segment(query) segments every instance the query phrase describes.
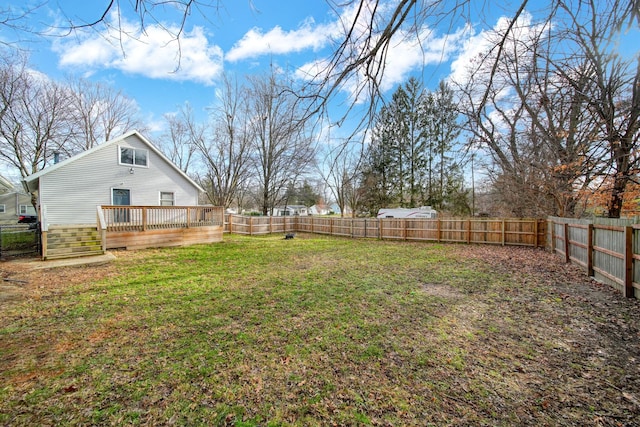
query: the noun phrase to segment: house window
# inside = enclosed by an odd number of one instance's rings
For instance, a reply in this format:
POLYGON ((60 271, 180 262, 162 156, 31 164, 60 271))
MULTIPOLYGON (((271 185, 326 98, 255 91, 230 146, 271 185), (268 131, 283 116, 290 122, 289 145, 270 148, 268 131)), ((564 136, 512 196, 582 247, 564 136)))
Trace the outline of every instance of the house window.
POLYGON ((148 151, 143 149, 138 149, 126 147, 120 147, 120 156, 119 158, 120 164, 128 165, 143 166, 147 166, 148 151))
POLYGON ((161 192, 160 195, 160 205, 163 206, 173 206, 175 205, 175 201, 174 194, 173 192, 161 192))
POLYGON ((19 214, 23 215, 26 214, 27 214, 28 206, 26 205, 19 205, 19 214))
POLYGON ((6 211, 5 205, 4 204, 0 204, 0 213, 5 213, 6 211))

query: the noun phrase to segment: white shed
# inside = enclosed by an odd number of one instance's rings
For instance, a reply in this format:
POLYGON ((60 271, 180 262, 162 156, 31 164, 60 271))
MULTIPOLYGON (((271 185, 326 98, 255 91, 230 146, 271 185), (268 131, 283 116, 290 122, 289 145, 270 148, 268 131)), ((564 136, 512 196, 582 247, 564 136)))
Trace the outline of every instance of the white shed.
POLYGON ((437 217, 437 211, 431 208, 431 206, 424 206, 417 208, 384 208, 379 210, 377 216, 378 219, 391 218, 411 218, 434 219, 437 217))

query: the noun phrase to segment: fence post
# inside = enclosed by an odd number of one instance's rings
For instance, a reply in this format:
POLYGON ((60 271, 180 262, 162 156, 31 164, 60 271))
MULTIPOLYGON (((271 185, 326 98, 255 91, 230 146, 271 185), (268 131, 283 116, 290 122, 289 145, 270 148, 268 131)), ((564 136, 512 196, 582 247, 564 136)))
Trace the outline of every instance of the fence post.
POLYGON ((252 215, 249 219, 249 235, 252 236, 253 234, 253 219, 252 215))
POLYGON ((501 245, 504 246, 505 246, 506 238, 506 230, 505 221, 506 220, 502 219, 501 224, 501 245))
POLYGON ((555 226, 556 224, 554 220, 550 221, 551 225, 550 228, 551 252, 554 253, 555 253, 555 226))
POLYGON ((440 242, 441 240, 441 219, 438 218, 437 221, 437 242, 440 242))
POLYGON ((625 226, 625 244, 624 261, 625 265, 624 278, 624 297, 630 298, 634 296, 633 279, 633 226, 625 226))
POLYGON ((534 248, 537 248, 539 244, 538 233, 538 220, 536 217, 534 220, 534 248))
POLYGON ((402 220, 403 227, 402 232, 403 240, 407 240, 407 220, 405 219, 402 220))
POLYGON ((383 221, 380 217, 378 220, 379 224, 379 239, 382 240, 383 240, 383 221))
POLYGON ((470 244, 471 242, 471 218, 467 219, 467 244, 470 244))
POLYGON ((570 251, 569 230, 569 226, 568 222, 564 222, 564 245, 565 259, 565 263, 569 263, 570 261, 570 251))
MULTIPOLYGON (((229 217, 229 234, 232 234, 233 215, 234 214, 230 214, 229 217)), ((223 217, 224 219, 224 216, 223 217)))
POLYGON ((587 227, 587 272, 590 277, 594 276, 593 261, 593 234, 594 228, 591 222, 587 227))

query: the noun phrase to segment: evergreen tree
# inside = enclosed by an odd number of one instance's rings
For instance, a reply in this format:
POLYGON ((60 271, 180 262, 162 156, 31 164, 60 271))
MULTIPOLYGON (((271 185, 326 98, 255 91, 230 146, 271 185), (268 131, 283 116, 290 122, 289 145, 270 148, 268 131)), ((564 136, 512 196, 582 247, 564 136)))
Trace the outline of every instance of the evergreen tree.
POLYGON ((457 122, 456 106, 453 102, 453 92, 445 83, 441 83, 437 91, 428 94, 417 79, 411 78, 394 92, 390 103, 382 108, 372 131, 372 141, 366 156, 361 183, 363 188, 363 203, 371 212, 383 207, 399 206, 404 207, 416 207, 427 204, 439 209, 450 207, 458 213, 465 209, 463 201, 466 193, 463 188, 463 177, 453 151, 460 131, 457 122))
POLYGON ((427 142, 425 147, 427 162, 425 180, 425 203, 441 211, 450 201, 452 196, 450 188, 461 188, 460 184, 464 181, 459 169, 457 159, 455 155, 455 145, 460 132, 457 109, 453 100, 454 92, 445 82, 441 82, 437 90, 428 94, 423 105, 424 111, 423 118, 427 142))

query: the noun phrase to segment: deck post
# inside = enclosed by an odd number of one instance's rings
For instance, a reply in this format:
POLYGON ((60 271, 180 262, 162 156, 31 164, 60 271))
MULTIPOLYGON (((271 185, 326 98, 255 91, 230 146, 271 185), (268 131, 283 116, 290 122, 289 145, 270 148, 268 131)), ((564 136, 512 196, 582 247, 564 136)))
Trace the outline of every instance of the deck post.
POLYGON ((143 231, 147 231, 147 209, 146 207, 142 207, 142 227, 143 231))

